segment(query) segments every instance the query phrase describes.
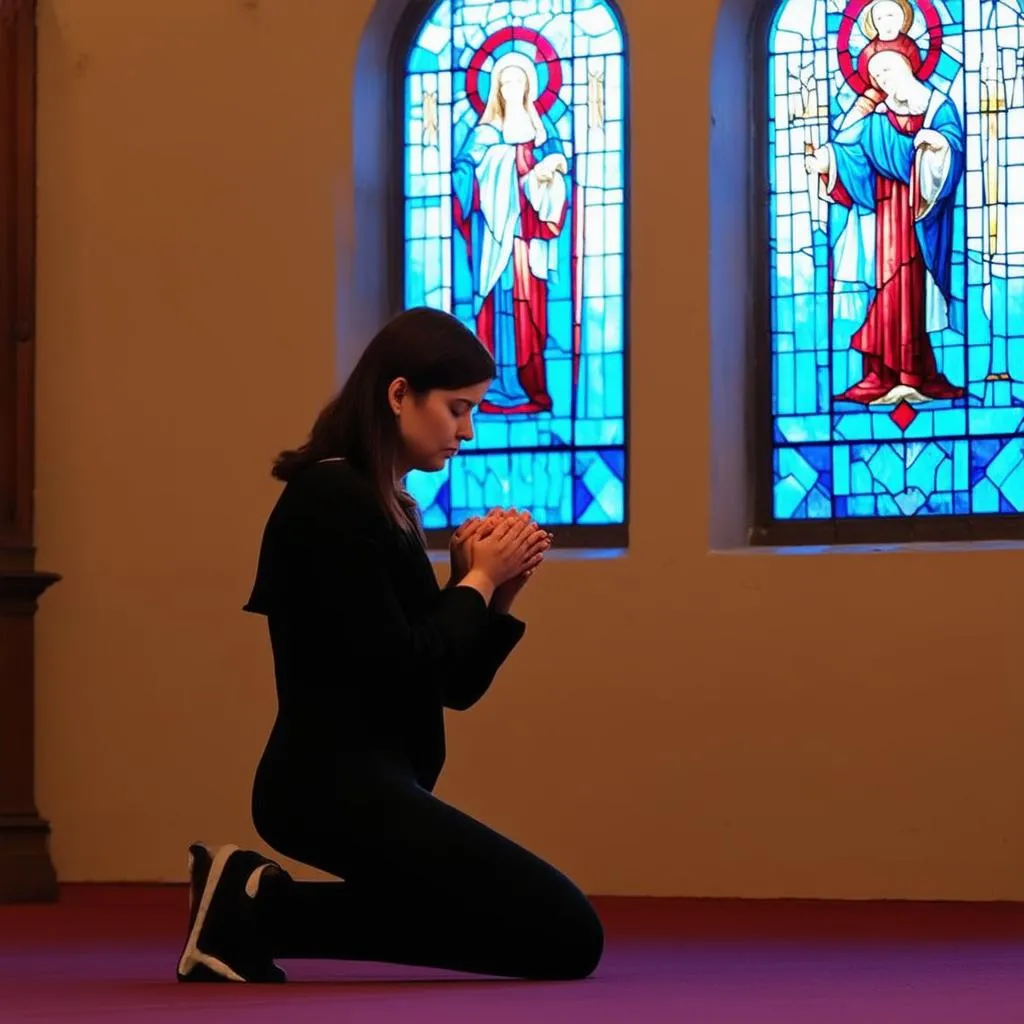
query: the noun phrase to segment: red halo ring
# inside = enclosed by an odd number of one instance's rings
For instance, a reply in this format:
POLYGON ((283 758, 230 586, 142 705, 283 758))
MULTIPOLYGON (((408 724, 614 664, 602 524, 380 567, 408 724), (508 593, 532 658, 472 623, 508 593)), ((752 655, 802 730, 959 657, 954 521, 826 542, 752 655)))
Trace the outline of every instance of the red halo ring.
MULTIPOLYGON (((877 0, 851 0, 844 13, 838 34, 837 43, 838 56, 840 69, 845 79, 858 94, 863 94, 869 87, 856 69, 849 48, 852 30, 863 11, 877 0)), ((929 50, 916 77, 924 82, 932 75, 940 59, 943 36, 943 30, 941 20, 932 0, 912 0, 923 14, 929 35, 929 50)))
POLYGON ((550 41, 536 30, 519 27, 504 27, 488 37, 474 54, 466 73, 466 91, 471 104, 478 114, 482 114, 486 107, 486 98, 481 95, 479 86, 484 64, 498 47, 510 42, 522 41, 534 46, 536 55, 533 61, 537 64, 546 64, 548 69, 548 84, 534 103, 540 114, 548 113, 557 99, 563 84, 562 62, 550 41))

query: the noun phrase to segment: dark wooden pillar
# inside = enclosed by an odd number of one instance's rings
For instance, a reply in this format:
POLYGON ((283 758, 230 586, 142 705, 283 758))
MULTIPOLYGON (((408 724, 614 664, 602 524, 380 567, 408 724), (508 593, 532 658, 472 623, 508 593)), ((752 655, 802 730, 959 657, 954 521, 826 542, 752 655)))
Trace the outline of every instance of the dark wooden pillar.
POLYGON ((57 881, 49 854, 49 824, 40 818, 34 800, 34 616, 40 595, 60 577, 36 569, 33 530, 34 455, 35 257, 35 152, 36 0, 0 0, 0 903, 56 900, 57 881))

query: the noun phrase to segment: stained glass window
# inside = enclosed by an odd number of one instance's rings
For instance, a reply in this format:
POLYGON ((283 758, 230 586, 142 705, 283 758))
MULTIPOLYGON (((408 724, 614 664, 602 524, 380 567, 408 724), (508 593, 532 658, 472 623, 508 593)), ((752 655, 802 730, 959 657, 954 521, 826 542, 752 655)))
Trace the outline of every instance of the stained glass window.
POLYGON ((788 0, 779 5, 768 36, 768 171, 770 183, 770 285, 772 358, 773 514, 775 520, 998 515, 1024 512, 1024 14, 1019 0, 788 0))
POLYGON ((626 67, 623 32, 614 10, 603 0, 442 0, 430 10, 407 53, 404 71, 404 305, 448 309, 474 330, 495 356, 499 374, 475 418, 475 437, 442 473, 411 473, 407 484, 421 506, 426 528, 446 528, 497 504, 527 509, 545 524, 604 525, 625 523, 626 413, 626 67))

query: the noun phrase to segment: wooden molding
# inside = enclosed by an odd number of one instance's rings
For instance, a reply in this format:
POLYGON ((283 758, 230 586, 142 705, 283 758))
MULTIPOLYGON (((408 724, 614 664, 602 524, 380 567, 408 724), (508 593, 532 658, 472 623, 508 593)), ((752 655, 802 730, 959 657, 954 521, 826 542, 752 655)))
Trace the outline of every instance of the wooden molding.
POLYGON ((12 615, 34 615, 39 597, 52 585, 62 579, 58 574, 28 570, 12 570, 0 568, 0 613, 12 615))
POLYGON ((57 882, 48 847, 50 827, 37 813, 34 792, 34 616, 39 598, 60 576, 36 570, 33 534, 35 469, 34 433, 35 352, 36 0, 0 0, 0 903, 56 900, 57 882))
POLYGON ((50 825, 36 814, 19 816, 0 814, 0 904, 57 902, 59 896, 58 883, 49 853, 50 825))
POLYGON ((34 616, 39 598, 48 587, 60 579, 56 574, 30 571, 0 571, 0 903, 53 901, 57 898, 57 883, 48 848, 50 826, 37 813, 34 794, 35 719, 34 706, 34 616))

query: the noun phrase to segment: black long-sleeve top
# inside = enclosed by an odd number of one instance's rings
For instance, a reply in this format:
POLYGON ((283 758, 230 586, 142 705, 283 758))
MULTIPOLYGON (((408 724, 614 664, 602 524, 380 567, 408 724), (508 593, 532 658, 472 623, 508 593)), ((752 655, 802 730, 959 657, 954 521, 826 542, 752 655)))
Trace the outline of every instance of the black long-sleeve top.
POLYGON ((278 697, 277 756, 289 757, 288 744, 297 758, 363 750, 393 751, 408 757, 422 786, 432 790, 446 759, 443 708, 467 710, 487 691, 497 671, 526 630, 522 621, 492 611, 479 591, 466 587, 440 588, 423 546, 391 524, 365 478, 345 461, 326 461, 303 470, 286 484, 266 524, 252 594, 243 610, 268 616, 278 697))

